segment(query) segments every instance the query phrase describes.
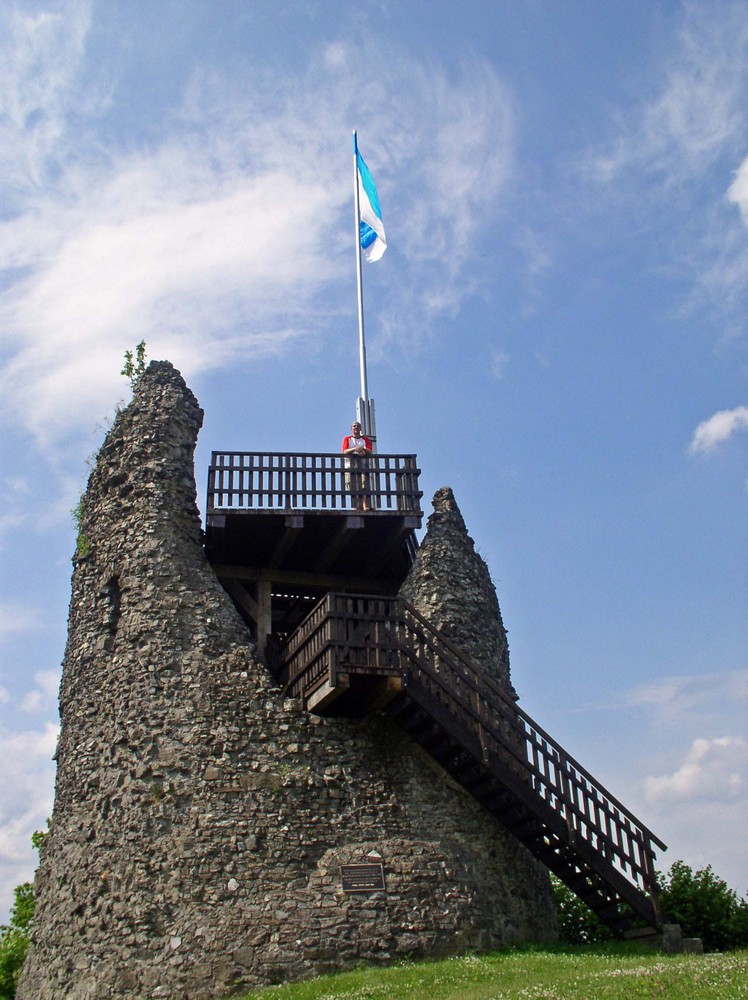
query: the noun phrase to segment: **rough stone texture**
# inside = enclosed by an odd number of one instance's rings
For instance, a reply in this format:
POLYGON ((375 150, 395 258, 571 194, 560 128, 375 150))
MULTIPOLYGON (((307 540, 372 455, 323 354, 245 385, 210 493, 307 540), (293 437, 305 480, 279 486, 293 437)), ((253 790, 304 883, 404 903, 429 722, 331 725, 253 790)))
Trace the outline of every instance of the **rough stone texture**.
POLYGON ((116 418, 88 484, 82 528, 91 552, 76 560, 60 701, 62 723, 55 806, 37 877, 37 908, 32 945, 19 989, 18 1000, 106 1000, 112 998, 187 1000, 220 997, 238 985, 271 982, 403 955, 435 955, 555 936, 555 922, 546 871, 431 760, 383 717, 358 721, 317 718, 281 696, 203 554, 191 460, 203 413, 179 374, 166 362, 153 362, 139 382, 132 403, 116 418), (385 869, 386 892, 344 894, 338 865, 380 858, 385 869))
POLYGON ((399 594, 414 606, 418 612, 443 633, 481 670, 500 684, 507 693, 517 697, 510 680, 509 651, 497 595, 486 563, 476 551, 450 487, 443 487, 436 492, 433 499, 433 512, 428 520, 427 531, 410 572, 399 594))
POLYGON ((704 954, 703 943, 701 939, 684 937, 682 933, 682 927, 678 924, 662 924, 662 934, 656 936, 652 939, 652 945, 666 954, 704 954))

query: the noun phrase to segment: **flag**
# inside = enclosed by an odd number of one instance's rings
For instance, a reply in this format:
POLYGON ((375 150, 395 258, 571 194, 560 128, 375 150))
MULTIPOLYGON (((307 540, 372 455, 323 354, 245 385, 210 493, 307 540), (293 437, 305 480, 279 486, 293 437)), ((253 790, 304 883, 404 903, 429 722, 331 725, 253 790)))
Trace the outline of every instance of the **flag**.
POLYGON ((372 176, 362 156, 356 147, 357 168, 360 211, 360 245, 365 257, 368 262, 373 262, 381 258, 386 249, 386 241, 378 195, 372 176))

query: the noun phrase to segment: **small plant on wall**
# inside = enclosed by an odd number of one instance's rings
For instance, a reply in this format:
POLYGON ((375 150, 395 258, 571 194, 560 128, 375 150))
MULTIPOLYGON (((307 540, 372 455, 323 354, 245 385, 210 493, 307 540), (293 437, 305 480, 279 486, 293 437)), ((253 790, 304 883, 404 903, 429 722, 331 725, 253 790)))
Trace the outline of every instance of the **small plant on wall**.
POLYGON ((82 559, 89 555, 92 547, 82 528, 82 522, 84 511, 84 498, 82 495, 78 502, 71 512, 77 532, 76 539, 76 546, 74 558, 78 559, 82 559))
POLYGON ((139 380, 142 376, 145 370, 146 364, 146 345, 143 339, 136 346, 134 352, 129 350, 125 351, 123 368, 121 370, 121 374, 129 379, 133 392, 139 380))

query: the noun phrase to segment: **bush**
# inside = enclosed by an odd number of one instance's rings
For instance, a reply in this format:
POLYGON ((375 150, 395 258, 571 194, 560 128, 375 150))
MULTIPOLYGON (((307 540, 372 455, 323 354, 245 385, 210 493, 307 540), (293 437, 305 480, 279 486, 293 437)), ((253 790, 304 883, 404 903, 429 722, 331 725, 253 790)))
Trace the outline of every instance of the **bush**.
POLYGON ((662 880, 660 902, 668 920, 680 924, 684 936, 701 938, 706 951, 719 951, 748 946, 748 901, 739 898, 736 892, 714 873, 710 865, 694 873, 691 868, 681 861, 676 861, 662 880))
MULTIPOLYGON (((748 901, 739 898, 736 892, 714 873, 711 866, 695 872, 682 861, 675 861, 666 875, 658 875, 661 909, 666 921, 679 924, 684 936, 701 938, 706 951, 719 951, 748 947, 748 901)), ((557 878, 552 875, 551 879, 558 918, 560 939, 562 943, 574 945, 596 943, 610 940, 614 935, 594 912, 557 878)))
POLYGON ((588 944, 611 940, 614 936, 612 932, 586 904, 552 873, 551 878, 553 894, 557 912, 560 941, 565 944, 588 944))
POLYGON ((15 900, 11 911, 10 924, 0 926, 0 1000, 13 1000, 18 980, 28 948, 30 924, 33 916, 35 903, 32 883, 23 883, 14 890, 15 900))

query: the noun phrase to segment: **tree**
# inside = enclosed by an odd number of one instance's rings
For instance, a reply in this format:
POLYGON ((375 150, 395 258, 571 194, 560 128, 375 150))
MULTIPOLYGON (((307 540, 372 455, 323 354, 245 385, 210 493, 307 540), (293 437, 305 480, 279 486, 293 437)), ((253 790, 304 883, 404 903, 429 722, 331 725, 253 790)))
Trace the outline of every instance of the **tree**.
POLYGON ((0 925, 0 1000, 14 1000, 16 988, 29 945, 29 933, 35 905, 33 885, 27 882, 19 886, 14 891, 15 898, 11 912, 9 925, 0 925))
POLYGON ((660 899, 663 911, 671 921, 680 924, 684 936, 701 938, 706 951, 718 951, 748 946, 748 900, 742 899, 717 876, 710 865, 695 872, 682 861, 676 861, 662 880, 660 899))
MULTIPOLYGON (((11 909, 9 925, 0 925, 0 1000, 13 1000, 29 944, 29 935, 35 908, 34 888, 31 883, 25 882, 14 889, 14 903, 11 909)), ((39 852, 48 833, 42 831, 35 831, 31 838, 33 847, 39 852)))
MULTIPOLYGON (((666 875, 658 874, 660 906, 666 921, 679 924, 684 936, 701 938, 706 951, 718 951, 748 947, 748 900, 742 899, 716 875, 710 866, 695 872, 682 861, 675 861, 666 875)), ((552 887, 557 910, 560 940, 568 944, 588 944, 610 940, 613 934, 599 919, 592 910, 558 879, 552 875, 552 887)))

